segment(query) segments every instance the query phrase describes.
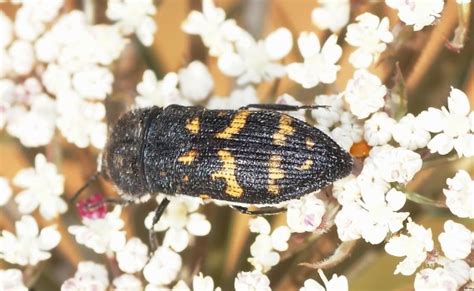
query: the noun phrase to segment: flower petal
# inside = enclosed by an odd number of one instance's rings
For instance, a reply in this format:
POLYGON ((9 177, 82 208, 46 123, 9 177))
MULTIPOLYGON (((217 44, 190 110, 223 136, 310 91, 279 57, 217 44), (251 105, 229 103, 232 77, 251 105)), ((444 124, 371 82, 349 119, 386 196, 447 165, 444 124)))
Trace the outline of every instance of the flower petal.
POLYGON ((243 62, 241 58, 238 54, 232 52, 228 52, 221 55, 218 60, 218 66, 221 71, 225 74, 231 76, 238 76, 242 74, 244 70, 244 66, 243 62))
POLYGON ((466 94, 462 91, 458 89, 452 87, 451 90, 450 95, 448 98, 448 106, 450 113, 458 114, 463 116, 467 116, 469 114, 470 108, 469 102, 466 94))
POLYGON ((302 56, 306 59, 311 57, 319 52, 320 48, 320 42, 318 38, 315 33, 311 32, 302 32, 299 37, 298 40, 298 46, 302 56))
POLYGON ((273 60, 278 60, 282 58, 289 53, 292 47, 293 43, 292 34, 288 29, 284 28, 279 28, 267 36, 265 40, 265 47, 269 57, 273 60))

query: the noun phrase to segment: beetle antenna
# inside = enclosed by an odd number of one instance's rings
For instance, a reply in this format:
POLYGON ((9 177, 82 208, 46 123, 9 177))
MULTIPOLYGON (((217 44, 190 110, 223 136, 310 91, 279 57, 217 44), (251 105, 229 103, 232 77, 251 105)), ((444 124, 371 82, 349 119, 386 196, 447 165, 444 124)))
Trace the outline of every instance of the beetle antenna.
POLYGON ((89 177, 85 184, 76 192, 70 200, 71 203, 73 203, 77 200, 81 193, 93 183, 101 174, 101 172, 96 172, 96 173, 89 177))

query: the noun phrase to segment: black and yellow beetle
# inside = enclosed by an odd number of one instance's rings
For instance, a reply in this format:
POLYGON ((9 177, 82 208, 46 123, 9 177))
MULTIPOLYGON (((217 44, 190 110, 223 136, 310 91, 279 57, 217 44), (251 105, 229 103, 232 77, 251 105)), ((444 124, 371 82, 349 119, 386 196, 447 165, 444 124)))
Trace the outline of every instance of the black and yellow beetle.
MULTIPOLYGON (((144 200, 152 193, 164 193, 170 197, 178 194, 224 201, 240 211, 250 214, 266 214, 280 210, 280 205, 289 200, 298 198, 317 190, 347 175, 351 172, 353 162, 351 156, 327 135, 314 127, 279 111, 287 111, 316 108, 319 106, 298 106, 271 104, 257 104, 245 106, 238 110, 209 110, 199 106, 189 106, 171 105, 165 108, 153 107, 133 110, 123 115, 113 128, 104 152, 102 174, 108 176, 116 186, 122 198, 126 201, 144 200), (250 211, 249 206, 257 206, 257 211, 250 211)), ((165 198, 156 210, 153 224, 157 222, 170 200, 165 198)))

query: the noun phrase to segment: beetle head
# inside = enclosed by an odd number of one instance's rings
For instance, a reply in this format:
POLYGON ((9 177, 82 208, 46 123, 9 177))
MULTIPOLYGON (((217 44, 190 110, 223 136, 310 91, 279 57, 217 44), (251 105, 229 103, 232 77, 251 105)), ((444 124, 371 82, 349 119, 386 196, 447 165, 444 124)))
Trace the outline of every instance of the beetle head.
POLYGON ((103 157, 101 172, 110 178, 119 189, 121 193, 136 197, 140 197, 148 192, 146 181, 142 167, 142 145, 147 125, 148 117, 152 108, 144 108, 130 111, 121 116, 113 128, 106 145, 103 157))

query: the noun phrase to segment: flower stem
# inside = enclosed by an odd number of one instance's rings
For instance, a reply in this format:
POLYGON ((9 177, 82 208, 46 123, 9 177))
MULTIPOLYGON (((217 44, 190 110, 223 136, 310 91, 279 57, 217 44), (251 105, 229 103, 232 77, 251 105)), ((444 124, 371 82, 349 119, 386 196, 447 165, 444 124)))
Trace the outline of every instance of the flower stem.
POLYGON ((429 158, 423 161, 423 165, 422 168, 425 169, 437 166, 441 164, 445 164, 446 163, 456 161, 460 159, 454 151, 452 154, 443 156, 432 156, 432 158, 429 158))
POLYGON ((409 191, 407 192, 406 193, 406 198, 409 200, 414 202, 418 204, 432 206, 440 208, 447 208, 445 202, 434 200, 426 197, 418 193, 409 191))

